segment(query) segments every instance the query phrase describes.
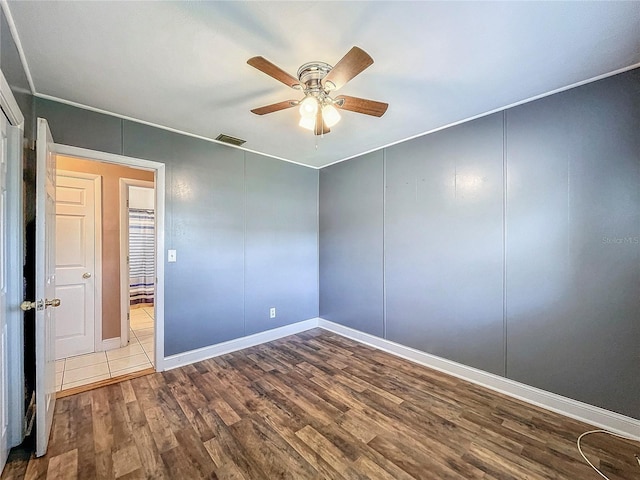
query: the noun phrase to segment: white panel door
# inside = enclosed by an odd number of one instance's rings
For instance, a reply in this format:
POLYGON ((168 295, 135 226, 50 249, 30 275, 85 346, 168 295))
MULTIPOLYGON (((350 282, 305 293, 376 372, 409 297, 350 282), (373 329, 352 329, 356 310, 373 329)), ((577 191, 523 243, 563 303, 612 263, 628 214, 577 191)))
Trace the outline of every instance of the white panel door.
POLYGON ((60 303, 55 297, 55 206, 56 158, 52 151, 53 141, 46 119, 38 118, 37 131, 36 192, 36 252, 35 256, 36 272, 36 301, 31 303, 30 308, 35 307, 36 353, 36 455, 41 456, 46 454, 52 424, 56 398, 55 389, 55 307, 60 303))
POLYGON ((7 237, 8 233, 6 229, 7 211, 7 118, 0 112, 0 473, 5 465, 8 454, 7 442, 8 430, 8 388, 7 381, 8 377, 7 366, 7 272, 7 237))
POLYGON ((56 359, 82 354, 95 352, 95 256, 96 252, 95 241, 95 181, 91 179, 74 177, 72 173, 58 172, 56 188, 56 297, 62 301, 56 313, 56 359))

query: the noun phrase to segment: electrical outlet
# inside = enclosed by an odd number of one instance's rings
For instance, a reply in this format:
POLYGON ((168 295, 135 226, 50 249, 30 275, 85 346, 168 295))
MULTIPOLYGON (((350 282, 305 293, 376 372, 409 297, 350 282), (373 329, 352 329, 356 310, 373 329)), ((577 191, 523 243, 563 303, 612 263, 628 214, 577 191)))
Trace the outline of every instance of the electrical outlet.
POLYGON ((271 319, 276 318, 276 309, 275 307, 271 307, 269 311, 269 314, 271 319))

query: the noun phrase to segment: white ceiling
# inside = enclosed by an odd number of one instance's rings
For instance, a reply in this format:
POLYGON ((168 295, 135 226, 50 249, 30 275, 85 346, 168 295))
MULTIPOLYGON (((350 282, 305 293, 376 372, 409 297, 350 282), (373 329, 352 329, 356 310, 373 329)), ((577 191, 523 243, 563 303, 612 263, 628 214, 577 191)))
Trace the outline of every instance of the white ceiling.
POLYGON ((246 139, 246 149, 319 168, 441 127, 595 77, 640 63, 640 2, 329 2, 321 1, 307 2, 111 2, 9 1, 9 5, 36 93, 212 139, 222 133, 246 139), (302 95, 245 64, 250 57, 261 55, 295 76, 299 65, 316 59, 333 65, 355 44, 373 56, 375 63, 338 92, 386 102, 391 106, 381 119, 344 111, 342 121, 321 139, 297 126, 298 114, 295 108, 263 116, 252 115, 249 109, 302 95))

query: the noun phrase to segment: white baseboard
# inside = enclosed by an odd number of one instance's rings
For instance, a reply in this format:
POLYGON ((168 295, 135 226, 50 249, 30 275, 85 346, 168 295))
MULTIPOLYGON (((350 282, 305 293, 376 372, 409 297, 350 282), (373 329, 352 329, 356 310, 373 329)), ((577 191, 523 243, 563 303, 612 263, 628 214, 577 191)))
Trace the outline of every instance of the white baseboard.
POLYGON ((606 430, 640 440, 640 421, 608 410, 565 397, 439 357, 320 318, 314 318, 252 335, 210 346, 170 356, 164 358, 164 369, 168 370, 271 341, 318 327, 379 349, 400 357, 529 403, 606 430))
POLYGON ((320 318, 317 323, 319 327, 411 361, 490 389, 560 414, 616 433, 640 440, 640 421, 605 409, 584 403, 505 378, 448 360, 384 339, 320 318))
POLYGON ((107 351, 115 349, 121 348, 121 337, 115 337, 111 338, 102 340, 102 342, 99 347, 99 351, 107 351))
POLYGON ((318 327, 319 318, 314 318, 292 324, 221 343, 174 355, 164 358, 163 369, 168 370, 211 358, 271 341, 318 327))

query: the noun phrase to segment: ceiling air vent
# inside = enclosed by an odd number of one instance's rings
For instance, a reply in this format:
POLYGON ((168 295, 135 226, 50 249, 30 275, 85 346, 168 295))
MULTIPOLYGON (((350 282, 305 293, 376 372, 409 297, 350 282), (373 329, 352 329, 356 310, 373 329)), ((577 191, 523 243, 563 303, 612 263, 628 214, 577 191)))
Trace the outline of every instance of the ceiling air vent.
POLYGON ((240 146, 246 142, 246 140, 244 140, 224 134, 221 134, 216 137, 216 140, 233 145, 238 146, 240 146))

